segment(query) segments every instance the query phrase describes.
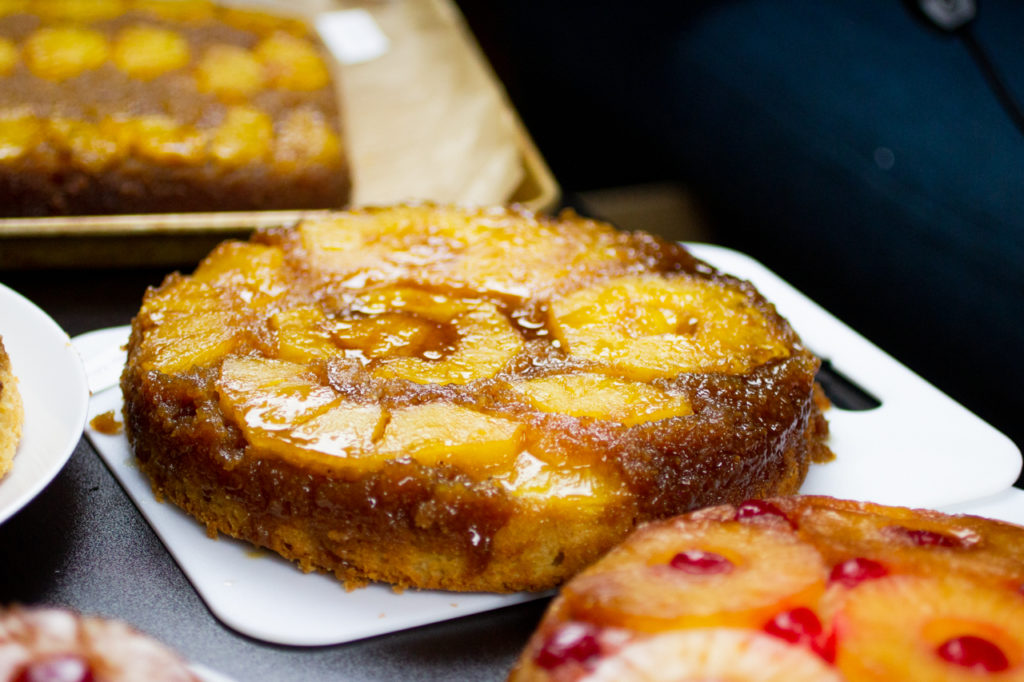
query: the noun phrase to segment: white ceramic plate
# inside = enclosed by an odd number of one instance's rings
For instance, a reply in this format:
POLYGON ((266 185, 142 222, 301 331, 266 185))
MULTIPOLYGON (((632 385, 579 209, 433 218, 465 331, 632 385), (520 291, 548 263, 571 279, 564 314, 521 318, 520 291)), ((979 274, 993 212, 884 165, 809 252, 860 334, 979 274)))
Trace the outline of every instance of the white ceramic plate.
POLYGON ((0 284, 0 330, 22 397, 25 415, 22 435, 11 470, 0 482, 0 523, 9 518, 36 496, 56 475, 63 467, 82 435, 89 395, 84 369, 78 355, 64 331, 46 314, 25 298, 0 284))
MULTIPOLYGON (((1020 454, 1012 442, 879 350, 748 256, 718 247, 691 245, 696 254, 724 270, 751 280, 787 316, 807 344, 847 376, 880 399, 883 405, 867 412, 829 411, 835 462, 814 466, 801 492, 910 506, 929 507, 957 504, 998 495, 1011 486, 1021 468, 1020 454)), ((135 466, 124 435, 104 435, 87 428, 86 433, 177 560, 211 610, 230 627, 258 639, 288 645, 318 645, 339 643, 501 607, 541 596, 534 594, 492 595, 409 590, 399 595, 380 584, 347 593, 334 579, 323 575, 303 574, 279 557, 255 551, 247 544, 225 539, 209 540, 202 526, 170 504, 156 504, 147 482, 135 466)), ((74 339, 92 373, 94 390, 116 383, 124 355, 118 350, 127 337, 127 327, 94 332, 74 339)), ((121 409, 121 394, 116 387, 97 393, 91 401, 90 415, 121 409)))

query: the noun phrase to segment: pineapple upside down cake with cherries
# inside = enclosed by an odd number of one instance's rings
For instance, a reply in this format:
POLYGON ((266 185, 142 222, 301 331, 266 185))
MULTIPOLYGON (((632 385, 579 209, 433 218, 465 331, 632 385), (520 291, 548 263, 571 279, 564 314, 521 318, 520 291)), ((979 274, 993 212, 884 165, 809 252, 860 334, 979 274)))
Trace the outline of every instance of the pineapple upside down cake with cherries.
POLYGON ((335 213, 218 246, 191 275, 173 274, 147 294, 133 323, 122 385, 127 436, 156 494, 182 507, 208 528, 276 551, 306 570, 330 571, 350 587, 376 580, 403 587, 482 591, 536 590, 556 586, 610 549, 640 522, 715 504, 797 491, 811 462, 828 458, 825 401, 814 380, 819 363, 784 319, 752 286, 698 261, 681 245, 567 214, 552 219, 513 209, 405 205, 335 213))
POLYGON ((1024 680, 1024 528, 990 519, 800 495, 716 506, 642 526, 608 554, 569 581, 550 605, 510 677, 510 682, 666 682, 716 680, 736 682, 866 682, 1024 680))
POLYGON ((37 606, 33 607, 11 606, 0 611, 0 682, 189 682, 201 682, 201 678, 193 672, 179 654, 157 640, 121 621, 83 614, 65 608, 37 606))

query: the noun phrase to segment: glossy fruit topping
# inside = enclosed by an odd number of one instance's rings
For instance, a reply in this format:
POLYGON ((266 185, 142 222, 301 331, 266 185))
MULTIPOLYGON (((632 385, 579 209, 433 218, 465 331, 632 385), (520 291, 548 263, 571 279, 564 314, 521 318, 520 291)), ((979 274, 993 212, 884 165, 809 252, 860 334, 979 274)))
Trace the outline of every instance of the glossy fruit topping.
POLYGON ((923 529, 913 529, 902 526, 890 526, 888 530, 897 535, 904 537, 917 546, 926 547, 960 547, 964 544, 959 538, 934 531, 923 529))
POLYGON ((660 526, 651 523, 593 567, 578 575, 563 591, 572 614, 578 619, 645 632, 692 627, 760 627, 777 613, 816 603, 825 588, 826 566, 817 550, 802 542, 786 524, 728 522, 721 524, 697 524, 670 534, 658 533, 660 526))
POLYGON ((769 634, 791 643, 806 646, 817 653, 829 662, 834 661, 835 652, 834 640, 826 635, 821 621, 815 612, 806 607, 798 607, 791 610, 779 613, 764 626, 764 630, 769 634))
POLYGON ((830 582, 837 582, 846 587, 851 588, 867 580, 883 577, 888 574, 888 570, 880 563, 864 557, 855 557, 835 565, 830 574, 830 582))
POLYGON ((94 677, 89 665, 83 658, 73 655, 62 655, 34 662, 24 668, 14 682, 93 682, 94 677))
POLYGON ((939 656, 950 663, 977 671, 998 672, 1005 670, 1009 667, 1009 662, 1004 652, 994 643, 981 637, 970 635, 966 635, 949 639, 936 650, 939 656))
POLYGON ((766 516, 775 516, 789 521, 788 517, 779 507, 772 503, 764 500, 752 499, 744 502, 737 507, 736 512, 736 519, 739 520, 749 519, 766 516))
POLYGON ((727 558, 717 553, 700 550, 687 550, 674 555, 668 564, 673 568, 691 574, 708 575, 728 573, 733 570, 734 564, 727 558))
POLYGON ((598 641, 596 628, 588 624, 577 622, 569 622, 558 629, 549 636, 535 655, 535 662, 542 668, 550 670, 570 662, 584 663, 597 657, 600 653, 600 645, 598 641))
POLYGON ((850 682, 889 680, 974 680, 986 678, 988 674, 1002 671, 997 679, 1023 679, 1021 653, 1024 649, 1024 599, 1013 591, 953 574, 930 576, 892 574, 868 581, 845 593, 830 622, 837 635, 836 665, 850 682))

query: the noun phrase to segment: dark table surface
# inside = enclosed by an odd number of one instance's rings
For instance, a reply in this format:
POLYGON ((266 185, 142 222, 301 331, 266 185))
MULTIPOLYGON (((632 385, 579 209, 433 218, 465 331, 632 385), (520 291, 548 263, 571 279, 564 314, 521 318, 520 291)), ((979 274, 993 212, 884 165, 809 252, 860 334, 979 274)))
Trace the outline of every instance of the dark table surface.
MULTIPOLYGON (((61 605, 126 621, 177 649, 184 657, 239 680, 501 680, 506 675, 548 602, 542 600, 339 646, 298 648, 269 645, 237 633, 220 623, 202 602, 190 583, 89 442, 83 438, 60 474, 34 500, 0 526, 0 604, 61 605)), ((48 313, 71 336, 96 329, 130 323, 147 286, 159 284, 169 268, 141 269, 0 271, 0 283, 20 293, 48 313)))

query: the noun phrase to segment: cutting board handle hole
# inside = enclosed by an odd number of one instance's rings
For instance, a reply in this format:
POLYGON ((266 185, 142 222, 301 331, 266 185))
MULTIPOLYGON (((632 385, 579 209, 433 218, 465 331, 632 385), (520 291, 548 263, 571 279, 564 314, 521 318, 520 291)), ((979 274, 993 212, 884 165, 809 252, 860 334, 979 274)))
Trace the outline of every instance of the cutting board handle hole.
POLYGON ((880 407, 882 403, 875 396, 840 372, 826 359, 824 359, 816 377, 828 397, 834 406, 845 410, 856 411, 866 411, 880 407))

